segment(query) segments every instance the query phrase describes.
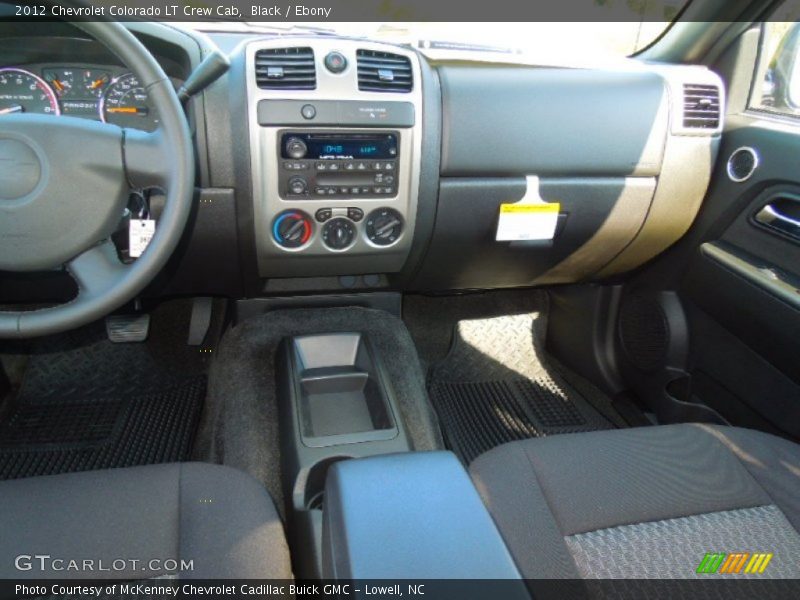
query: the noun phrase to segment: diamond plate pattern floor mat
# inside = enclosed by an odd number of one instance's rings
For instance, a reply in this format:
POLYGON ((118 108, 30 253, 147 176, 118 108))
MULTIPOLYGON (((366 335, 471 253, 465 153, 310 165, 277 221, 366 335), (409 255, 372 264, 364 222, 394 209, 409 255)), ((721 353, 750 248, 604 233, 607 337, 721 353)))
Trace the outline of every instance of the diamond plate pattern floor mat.
POLYGON ((545 327, 545 311, 480 319, 458 320, 448 355, 431 368, 428 385, 431 399, 437 411, 447 444, 467 464, 484 452, 498 445, 515 440, 558 434, 612 428, 612 424, 602 416, 546 362, 541 341, 545 327))
MULTIPOLYGON (((107 340, 101 324, 11 348, 30 356, 20 390, 4 409, 0 422, 0 480, 40 475, 186 460, 190 458, 192 445, 205 395, 205 358, 198 349, 185 346, 185 329, 178 323, 168 322, 161 330, 151 332, 150 341, 136 344, 113 344, 107 340)), ((173 315, 163 315, 168 321, 173 315)))

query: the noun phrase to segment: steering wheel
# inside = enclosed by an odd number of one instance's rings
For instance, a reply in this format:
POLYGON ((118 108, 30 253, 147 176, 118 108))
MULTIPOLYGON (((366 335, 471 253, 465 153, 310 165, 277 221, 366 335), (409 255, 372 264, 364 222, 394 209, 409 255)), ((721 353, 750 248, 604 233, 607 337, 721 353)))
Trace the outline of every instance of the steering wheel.
POLYGON ((160 272, 177 245, 191 211, 194 182, 194 160, 192 140, 183 110, 170 81, 154 57, 124 26, 115 22, 84 22, 73 23, 105 46, 138 75, 160 116, 160 128, 151 134, 75 117, 29 114, 0 116, 0 271, 29 272, 65 268, 77 283, 78 295, 68 303, 37 310, 18 312, 0 312, 0 338, 26 338, 68 330, 99 319, 134 298, 160 272), (155 235, 140 258, 128 265, 122 263, 110 238, 120 222, 132 188, 162 188, 167 196, 155 235))

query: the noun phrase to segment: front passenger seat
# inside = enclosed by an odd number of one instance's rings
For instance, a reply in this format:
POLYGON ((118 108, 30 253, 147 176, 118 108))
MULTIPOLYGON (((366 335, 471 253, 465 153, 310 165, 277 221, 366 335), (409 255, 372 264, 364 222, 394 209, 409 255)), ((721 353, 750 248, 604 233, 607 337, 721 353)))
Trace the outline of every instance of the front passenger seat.
POLYGON ((766 434, 741 428, 684 424, 571 434, 514 442, 494 449, 477 458, 469 468, 474 482, 525 579, 668 579, 735 576, 792 579, 800 578, 800 445, 766 434), (756 555, 772 555, 763 571, 754 574, 746 569, 756 555), (724 554, 712 563, 706 554, 724 554))
POLYGON ((0 578, 11 579, 71 578, 140 580, 175 575, 185 578, 220 579, 286 579, 292 577, 289 554, 281 523, 269 495, 254 478, 231 468, 206 463, 176 463, 36 477, 0 482, 0 578))

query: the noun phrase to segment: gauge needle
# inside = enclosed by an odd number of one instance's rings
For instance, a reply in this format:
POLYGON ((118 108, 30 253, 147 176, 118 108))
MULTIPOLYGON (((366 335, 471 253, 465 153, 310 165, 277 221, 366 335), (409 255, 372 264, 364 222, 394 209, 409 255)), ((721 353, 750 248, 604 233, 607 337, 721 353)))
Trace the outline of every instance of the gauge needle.
POLYGON ((99 78, 91 83, 90 88, 92 90, 96 89, 105 83, 105 78, 99 78))
POLYGON ((0 115, 10 114, 15 113, 20 113, 24 110, 22 105, 16 105, 1 109, 0 110, 0 115))
POLYGON ((63 92, 65 88, 64 84, 60 81, 57 79, 53 79, 52 82, 53 84, 56 88, 58 92, 63 92))

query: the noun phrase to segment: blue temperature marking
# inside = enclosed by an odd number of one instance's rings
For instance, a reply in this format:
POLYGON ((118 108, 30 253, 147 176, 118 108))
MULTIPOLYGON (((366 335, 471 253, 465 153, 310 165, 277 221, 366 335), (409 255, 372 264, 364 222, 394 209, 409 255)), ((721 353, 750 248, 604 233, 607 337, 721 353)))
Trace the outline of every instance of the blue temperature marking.
POLYGON ((275 221, 273 225, 273 235, 275 240, 279 243, 283 242, 279 233, 279 227, 283 220, 291 216, 296 216, 296 213, 286 213, 278 217, 275 221))

